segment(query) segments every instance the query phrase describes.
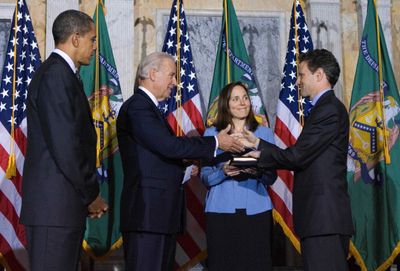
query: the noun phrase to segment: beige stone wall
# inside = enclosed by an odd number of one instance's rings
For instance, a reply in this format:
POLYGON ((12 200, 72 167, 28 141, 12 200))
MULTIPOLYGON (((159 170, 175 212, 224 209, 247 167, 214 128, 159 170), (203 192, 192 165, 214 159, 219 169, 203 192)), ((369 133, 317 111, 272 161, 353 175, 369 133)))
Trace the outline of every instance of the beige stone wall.
MULTIPOLYGON (((355 1, 341 0, 342 24, 343 65, 342 69, 344 84, 343 102, 348 106, 350 102, 355 70, 357 64, 359 45, 359 40, 357 13, 355 1)), ((46 16, 46 0, 27 0, 40 50, 42 58, 45 54, 46 16)), ((232 0, 237 12, 246 11, 282 11, 290 13, 290 8, 292 4, 292 0, 269 1, 261 0, 232 0)), ((393 59, 392 64, 399 88, 400 86, 400 0, 392 0, 392 23, 393 59)), ((170 9, 171 1, 159 0, 136 0, 134 9, 135 11, 135 20, 144 17, 150 20, 156 25, 157 9, 170 9)), ((185 10, 213 10, 222 11, 222 1, 210 0, 185 0, 185 10)), ((142 29, 142 25, 139 24, 134 27, 135 36, 134 45, 135 49, 133 63, 136 68, 142 55, 141 46, 143 40, 142 29)), ((156 28, 149 25, 146 37, 147 49, 147 53, 157 50, 156 45, 156 28)), ((80 0, 80 9, 90 15, 94 12, 96 0, 80 0)), ((0 0, 3 3, 15 3, 15 0, 0 0)), ((109 4, 113 0, 108 0, 105 4, 109 4)))
MULTIPOLYGON (((38 42, 38 46, 40 51, 40 54, 43 61, 45 57, 45 52, 46 30, 46 15, 45 17, 46 11, 46 0, 26 0, 29 9, 30 15, 32 20, 35 33, 35 36, 38 42)), ((14 3, 15 3, 15 0, 0 0, 1 2, 14 3)))
POLYGON ((350 103, 355 71, 358 59, 359 45, 359 39, 357 15, 356 6, 353 1, 342 1, 342 40, 347 42, 342 42, 343 50, 343 65, 342 69, 343 77, 343 100, 344 104, 348 107, 350 103))

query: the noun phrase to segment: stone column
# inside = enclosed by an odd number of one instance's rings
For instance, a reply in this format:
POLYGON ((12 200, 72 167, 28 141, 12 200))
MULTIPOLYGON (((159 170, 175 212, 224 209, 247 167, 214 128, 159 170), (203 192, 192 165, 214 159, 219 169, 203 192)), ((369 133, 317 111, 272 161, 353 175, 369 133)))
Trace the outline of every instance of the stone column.
MULTIPOLYGON (((324 48, 332 52, 338 60, 339 64, 343 71, 342 45, 341 40, 342 34, 341 21, 340 0, 307 0, 307 6, 306 17, 309 29, 310 29, 314 47, 316 49, 324 48)), ((334 88, 337 97, 342 100, 343 98, 343 73, 341 73, 339 80, 334 88)))
POLYGON ((115 60, 118 72, 123 96, 124 100, 130 97, 133 93, 134 84, 136 72, 136 67, 133 66, 134 60, 134 0, 114 0, 112 1, 107 1, 106 6, 107 10, 106 19, 107 26, 115 60))

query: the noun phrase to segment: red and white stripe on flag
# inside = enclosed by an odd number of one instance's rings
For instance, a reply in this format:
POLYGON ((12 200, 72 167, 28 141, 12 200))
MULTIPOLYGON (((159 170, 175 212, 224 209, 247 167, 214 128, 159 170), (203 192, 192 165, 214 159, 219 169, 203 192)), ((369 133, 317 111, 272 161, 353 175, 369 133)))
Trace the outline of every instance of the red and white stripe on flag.
MULTIPOLYGON (((301 133, 302 127, 301 121, 308 113, 311 107, 309 100, 300 96, 296 85, 299 53, 305 53, 313 49, 311 37, 305 19, 304 13, 299 0, 295 0, 293 3, 288 43, 279 98, 277 108, 277 115, 275 125, 275 142, 279 147, 284 149, 294 144, 301 133)), ((300 248, 298 237, 294 234, 293 219, 292 197, 293 187, 293 172, 285 170, 278 170, 278 177, 275 183, 269 189, 269 193, 273 203, 274 207, 273 215, 275 220, 281 225, 285 234, 292 242, 299 252, 300 248)))
POLYGON ((21 207, 21 191, 24 159, 26 147, 27 132, 26 111, 26 101, 28 90, 28 86, 32 78, 34 72, 40 64, 40 55, 37 42, 35 38, 32 23, 25 0, 18 0, 16 6, 16 11, 13 16, 4 65, 3 66, 2 75, 0 83, 0 264, 10 271, 18 271, 29 270, 28 257, 26 246, 26 240, 24 228, 19 222, 19 218, 21 207), (16 175, 8 179, 6 175, 10 153, 14 154, 16 159, 16 175), (14 122, 14 127, 10 124, 14 122))
MULTIPOLYGON (((205 129, 201 109, 201 105, 195 68, 192 56, 185 14, 182 0, 174 0, 172 6, 166 34, 162 51, 174 56, 178 67, 177 76, 178 87, 173 90, 169 99, 159 105, 176 135, 186 136, 202 135, 205 129), (177 47, 178 39, 180 43, 177 47)), ((204 206, 204 200, 206 193, 206 189, 198 177, 192 177, 185 185, 187 212, 186 230, 184 235, 178 237, 175 267, 185 270, 195 265, 206 257, 205 225, 204 206)))

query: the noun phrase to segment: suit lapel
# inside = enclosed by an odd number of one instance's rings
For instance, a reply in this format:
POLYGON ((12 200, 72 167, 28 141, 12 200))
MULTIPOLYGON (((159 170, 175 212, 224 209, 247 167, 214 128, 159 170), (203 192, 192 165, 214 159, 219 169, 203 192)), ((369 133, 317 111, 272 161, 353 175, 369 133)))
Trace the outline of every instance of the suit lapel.
POLYGON ((69 73, 69 75, 75 79, 76 83, 80 85, 82 90, 83 90, 83 84, 82 82, 75 72, 73 71, 72 70, 68 63, 58 54, 57 53, 53 53, 49 56, 56 59, 63 63, 68 69, 69 73))
POLYGON ((314 114, 319 114, 318 111, 320 110, 319 108, 324 106, 326 100, 334 94, 333 90, 329 90, 320 97, 317 102, 312 108, 308 116, 305 120, 304 127, 303 129, 309 126, 313 119, 314 114))
POLYGON ((324 103, 324 100, 331 96, 331 95, 335 95, 334 94, 333 90, 329 90, 320 97, 317 102, 314 106, 313 109, 317 107, 322 103, 324 103))
POLYGON ((87 113, 92 124, 94 129, 94 126, 91 109, 88 101, 88 97, 86 95, 84 91, 83 84, 82 82, 72 70, 68 63, 59 55, 57 53, 53 53, 49 56, 56 59, 64 65, 69 72, 67 75, 68 76, 72 78, 70 79, 75 81, 74 82, 76 86, 77 91, 81 97, 83 102, 82 101, 82 106, 86 109, 84 109, 87 113))
POLYGON ((145 92, 140 89, 138 89, 137 92, 137 94, 143 96, 146 100, 151 106, 152 110, 153 110, 160 120, 167 128, 172 135, 176 135, 175 134, 171 127, 164 116, 162 114, 159 109, 154 103, 151 99, 145 92))

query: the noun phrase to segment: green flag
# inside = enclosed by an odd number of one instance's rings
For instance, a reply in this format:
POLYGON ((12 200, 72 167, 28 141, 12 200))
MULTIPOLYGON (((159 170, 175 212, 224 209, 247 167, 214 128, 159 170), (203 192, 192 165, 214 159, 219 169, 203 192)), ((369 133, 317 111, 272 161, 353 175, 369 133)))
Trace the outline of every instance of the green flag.
POLYGON ((348 159, 348 181, 355 232, 351 242, 350 250, 363 270, 386 270, 391 264, 399 252, 400 246, 400 155, 399 128, 400 114, 398 89, 395 81, 383 33, 373 0, 369 0, 367 15, 362 36, 350 107, 350 135, 348 159))
POLYGON ((217 113, 218 96, 223 87, 229 83, 240 81, 246 84, 248 87, 254 113, 258 122, 267 126, 268 122, 267 115, 258 91, 255 81, 254 74, 250 65, 249 59, 234 8, 231 0, 223 0, 223 12, 221 32, 217 53, 208 107, 209 107, 207 115, 207 126, 211 126, 216 117, 217 113))
POLYGON ((120 214, 120 196, 123 182, 122 165, 118 148, 116 129, 116 119, 120 108, 122 104, 122 97, 119 79, 114 59, 104 14, 102 0, 99 0, 95 13, 93 17, 96 26, 97 40, 97 45, 96 56, 91 59, 90 65, 81 67, 80 73, 84 86, 85 93, 88 97, 92 112, 94 123, 98 138, 97 145, 97 166, 100 185, 100 194, 105 199, 109 206, 109 211, 99 219, 87 219, 86 229, 83 246, 90 256, 94 258, 104 257, 114 249, 118 248, 122 243, 121 235, 119 230, 120 214))

